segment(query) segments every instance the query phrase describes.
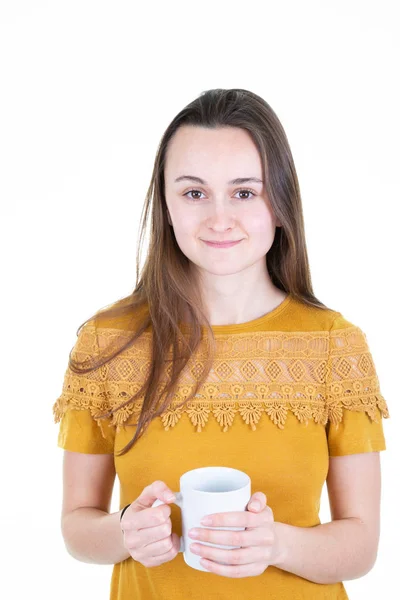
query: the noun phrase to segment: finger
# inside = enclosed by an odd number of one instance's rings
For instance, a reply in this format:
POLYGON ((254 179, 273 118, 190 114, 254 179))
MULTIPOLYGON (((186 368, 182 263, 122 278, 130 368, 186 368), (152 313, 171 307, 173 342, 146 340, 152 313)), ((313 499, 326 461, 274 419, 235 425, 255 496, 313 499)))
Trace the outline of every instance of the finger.
POLYGON ((267 561, 267 548, 253 546, 244 548, 232 549, 223 549, 201 544, 190 545, 191 551, 198 556, 220 563, 227 565, 231 565, 248 564, 260 561, 267 561))
POLYGON ((163 539, 171 535, 172 531, 172 524, 170 518, 164 524, 153 527, 148 527, 138 530, 125 530, 125 545, 131 548, 145 546, 149 544, 163 539))
POLYGON ((251 497, 246 509, 254 511, 263 510, 267 504, 267 499, 266 495, 262 492, 255 492, 251 497))
POLYGON ((269 540, 273 539, 267 527, 259 527, 251 529, 247 529, 239 531, 226 530, 202 529, 198 536, 194 539, 189 535, 190 540, 194 543, 209 543, 226 546, 231 546, 244 547, 269 545, 269 540))
POLYGON ((161 525, 170 519, 171 512, 171 507, 168 505, 159 505, 161 506, 148 508, 138 512, 129 513, 129 508, 124 514, 122 527, 124 531, 135 530, 141 530, 145 528, 161 525))
POLYGON ((248 564, 231 566, 232 565, 223 565, 207 559, 201 559, 200 562, 207 571, 223 576, 231 578, 238 578, 261 575, 265 570, 268 565, 258 562, 248 564))
MULTIPOLYGON (((142 547, 136 554, 136 560, 140 561, 144 566, 149 567, 156 566, 162 564, 162 563, 171 561, 177 554, 179 550, 180 542, 179 538, 177 534, 172 534, 172 547, 168 551, 155 554, 160 549, 160 545, 156 549, 156 544, 151 544, 145 547, 145 551, 142 547), (178 541, 175 539, 178 537, 178 541)), ((168 548, 169 544, 166 545, 168 548)), ((161 549, 162 551, 162 544, 161 549)))
POLYGON ((142 546, 141 551, 143 556, 152 557, 157 557, 161 555, 171 551, 175 549, 173 540, 171 536, 166 536, 168 537, 163 538, 142 546))
POLYGON ((164 502, 170 502, 173 500, 168 500, 168 495, 174 495, 174 492, 167 486, 165 482, 157 480, 151 484, 145 487, 137 499, 133 501, 129 508, 126 510, 130 511, 137 512, 146 508, 152 507, 152 505, 156 499, 162 500, 164 502))
MULTIPOLYGON (((267 506, 261 512, 253 513, 250 511, 240 511, 238 512, 234 511, 221 513, 215 513, 206 516, 210 518, 210 522, 205 523, 205 527, 226 527, 230 526, 235 527, 258 527, 272 521, 272 510, 267 506)), ((203 524, 201 519, 200 523, 203 524)))

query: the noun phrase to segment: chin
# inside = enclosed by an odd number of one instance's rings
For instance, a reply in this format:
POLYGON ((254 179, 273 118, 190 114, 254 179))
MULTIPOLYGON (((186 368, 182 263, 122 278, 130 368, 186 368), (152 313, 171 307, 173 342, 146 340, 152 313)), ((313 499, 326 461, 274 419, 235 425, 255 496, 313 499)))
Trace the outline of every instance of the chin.
POLYGON ((233 275, 242 271, 245 270, 248 265, 244 265, 242 266, 237 264, 233 265, 222 265, 224 264, 218 265, 214 263, 211 265, 199 265, 199 268, 203 271, 213 275, 224 276, 233 275))

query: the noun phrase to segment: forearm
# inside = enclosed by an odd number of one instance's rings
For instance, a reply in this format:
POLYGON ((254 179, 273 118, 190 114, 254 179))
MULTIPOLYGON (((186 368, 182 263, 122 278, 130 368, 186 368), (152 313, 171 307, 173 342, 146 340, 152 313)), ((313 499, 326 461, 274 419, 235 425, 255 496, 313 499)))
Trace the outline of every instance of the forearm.
POLYGON ((81 562, 100 564, 116 564, 130 557, 129 553, 123 545, 123 534, 120 527, 120 511, 111 514, 95 508, 83 507, 75 510, 65 516, 62 525, 62 533, 66 547, 70 555, 81 562))
POLYGON ((274 566, 316 583, 326 584, 359 578, 369 572, 374 565, 376 557, 371 545, 366 525, 356 519, 348 518, 329 522, 312 527, 297 527, 275 521, 275 528, 281 555, 277 562, 274 566))

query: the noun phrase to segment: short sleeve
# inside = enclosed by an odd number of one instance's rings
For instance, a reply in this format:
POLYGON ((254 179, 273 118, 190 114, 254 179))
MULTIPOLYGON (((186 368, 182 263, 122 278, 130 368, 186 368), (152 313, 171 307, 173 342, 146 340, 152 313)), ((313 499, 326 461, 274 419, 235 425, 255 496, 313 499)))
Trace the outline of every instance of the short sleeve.
POLYGON ((390 417, 386 401, 381 393, 380 384, 366 335, 360 328, 347 320, 339 312, 332 325, 329 337, 329 354, 327 364, 326 395, 328 418, 326 425, 326 432, 329 456, 339 456, 351 454, 382 451, 386 449, 386 445, 382 419, 390 417))
MULTIPOLYGON (((115 429, 109 417, 99 419, 100 415, 106 413, 109 409, 107 386, 107 369, 101 366, 85 373, 75 373, 68 364, 64 377, 62 391, 53 406, 54 423, 60 423, 58 438, 58 446, 66 450, 77 452, 95 454, 114 454, 115 429)), ((79 362, 96 360, 99 355, 99 349, 95 324, 89 320, 80 330, 75 344, 71 352, 71 358, 79 362)))

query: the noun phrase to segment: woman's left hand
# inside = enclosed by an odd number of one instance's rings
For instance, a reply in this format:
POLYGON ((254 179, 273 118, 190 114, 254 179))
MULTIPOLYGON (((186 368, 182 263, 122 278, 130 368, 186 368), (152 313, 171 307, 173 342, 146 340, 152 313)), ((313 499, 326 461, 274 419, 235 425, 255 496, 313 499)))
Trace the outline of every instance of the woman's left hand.
POLYGON ((197 542, 203 541, 223 545, 240 546, 240 548, 229 549, 217 548, 198 543, 190 545, 190 550, 201 557, 201 564, 209 571, 223 576, 236 578, 261 575, 268 566, 276 564, 280 560, 281 550, 277 534, 272 510, 267 504, 267 499, 264 493, 256 492, 251 496, 246 511, 217 513, 210 515, 212 521, 204 524, 205 526, 220 527, 245 527, 245 531, 217 530, 202 528, 196 528, 189 530, 188 535, 197 542), (252 502, 257 502, 259 506, 253 508, 252 502), (199 534, 195 537, 190 533, 194 531, 199 534))

